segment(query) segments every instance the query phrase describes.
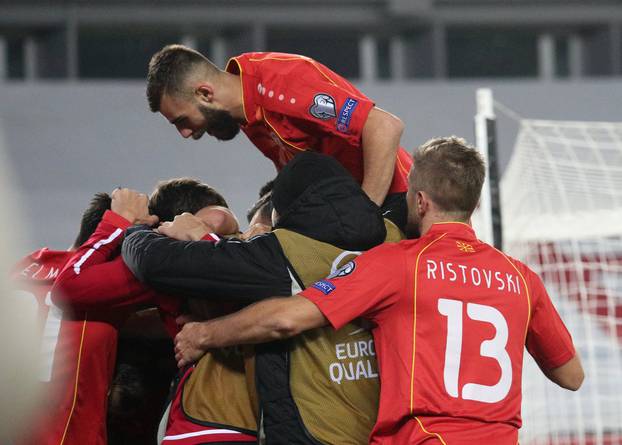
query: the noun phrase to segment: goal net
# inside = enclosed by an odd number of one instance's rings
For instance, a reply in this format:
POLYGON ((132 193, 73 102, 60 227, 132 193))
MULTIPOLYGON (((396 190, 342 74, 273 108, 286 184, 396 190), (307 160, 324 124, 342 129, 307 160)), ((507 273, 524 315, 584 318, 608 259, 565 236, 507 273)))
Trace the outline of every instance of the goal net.
POLYGON ((546 379, 529 355, 525 354, 522 415, 521 444, 590 444, 622 445, 622 123, 544 121, 540 120, 522 120, 513 155, 501 182, 501 204, 503 227, 504 250, 510 255, 523 261, 541 276, 554 303, 570 331, 583 362, 586 378, 581 389, 574 393, 560 388, 546 379))

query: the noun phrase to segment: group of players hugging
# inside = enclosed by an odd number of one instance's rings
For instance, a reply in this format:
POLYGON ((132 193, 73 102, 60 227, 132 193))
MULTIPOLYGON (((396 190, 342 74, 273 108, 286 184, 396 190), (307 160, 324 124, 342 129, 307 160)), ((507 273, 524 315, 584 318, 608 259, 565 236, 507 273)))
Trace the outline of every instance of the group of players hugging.
POLYGON ((468 223, 481 191, 485 168, 476 150, 457 137, 431 139, 412 156, 399 146, 403 123, 378 107, 346 80, 309 57, 279 53, 245 53, 231 59, 223 71, 194 49, 170 44, 151 57, 146 92, 151 111, 161 113, 186 138, 198 139, 206 133, 220 140, 232 140, 241 130, 276 167, 278 176, 264 186, 247 216, 249 225, 243 234, 222 193, 197 179, 179 178, 159 182, 150 196, 125 188, 96 194, 83 216, 78 237, 69 251, 38 250, 16 263, 12 279, 24 297, 37 299, 41 321, 41 380, 46 400, 14 445, 63 445, 146 444, 185 445, 245 443, 296 444, 517 443, 520 420, 520 381, 525 346, 551 380, 568 389, 578 390, 584 375, 570 336, 537 276, 522 264, 478 240, 468 223))

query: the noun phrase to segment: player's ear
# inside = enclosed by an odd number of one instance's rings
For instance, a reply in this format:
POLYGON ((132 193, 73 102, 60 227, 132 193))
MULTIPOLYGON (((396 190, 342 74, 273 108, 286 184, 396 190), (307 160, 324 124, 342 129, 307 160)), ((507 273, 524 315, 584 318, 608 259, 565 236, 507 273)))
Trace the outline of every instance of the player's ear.
POLYGON ((425 193, 419 190, 416 194, 416 199, 415 197, 416 204, 416 208, 417 214, 421 216, 428 212, 429 205, 429 200, 425 193))
POLYGON ((199 101, 204 104, 209 104, 213 102, 214 96, 214 88, 212 84, 208 82, 205 82, 198 85, 195 90, 195 95, 199 101))

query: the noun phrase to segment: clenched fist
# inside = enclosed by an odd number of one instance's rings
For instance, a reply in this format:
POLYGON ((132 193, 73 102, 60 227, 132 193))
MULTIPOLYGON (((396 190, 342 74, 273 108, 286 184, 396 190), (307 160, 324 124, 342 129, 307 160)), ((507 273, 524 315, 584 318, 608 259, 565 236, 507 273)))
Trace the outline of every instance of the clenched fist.
POLYGON ((190 213, 186 212, 179 215, 175 216, 174 221, 164 223, 156 230, 160 233, 174 239, 184 241, 197 241, 202 239, 207 234, 213 232, 213 228, 209 226, 199 218, 190 213))
POLYGON ((116 188, 111 194, 111 210, 126 219, 132 224, 146 224, 150 226, 157 224, 158 220, 157 216, 149 214, 148 205, 148 199, 147 195, 127 188, 116 188))

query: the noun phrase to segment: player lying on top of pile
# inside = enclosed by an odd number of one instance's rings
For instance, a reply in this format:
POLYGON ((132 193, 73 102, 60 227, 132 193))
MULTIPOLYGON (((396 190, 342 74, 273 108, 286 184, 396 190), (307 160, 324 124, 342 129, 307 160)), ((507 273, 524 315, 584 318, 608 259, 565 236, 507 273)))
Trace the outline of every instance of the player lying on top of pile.
POLYGON ((244 53, 231 59, 224 70, 219 69, 211 61, 195 50, 181 45, 168 45, 156 53, 150 60, 147 79, 147 97, 151 111, 160 113, 186 138, 199 139, 206 133, 220 140, 232 140, 241 130, 260 151, 271 160, 279 172, 298 152, 310 150, 331 156, 347 169, 362 187, 363 191, 401 228, 406 221, 406 207, 404 199, 407 186, 406 178, 411 162, 410 156, 399 144, 404 125, 397 117, 375 106, 374 102, 343 77, 311 58, 295 54, 275 53, 244 53))

